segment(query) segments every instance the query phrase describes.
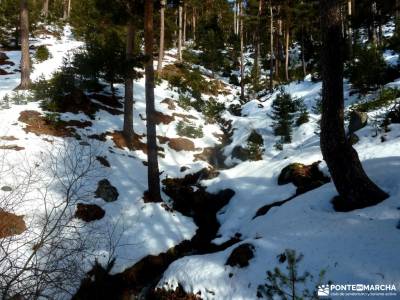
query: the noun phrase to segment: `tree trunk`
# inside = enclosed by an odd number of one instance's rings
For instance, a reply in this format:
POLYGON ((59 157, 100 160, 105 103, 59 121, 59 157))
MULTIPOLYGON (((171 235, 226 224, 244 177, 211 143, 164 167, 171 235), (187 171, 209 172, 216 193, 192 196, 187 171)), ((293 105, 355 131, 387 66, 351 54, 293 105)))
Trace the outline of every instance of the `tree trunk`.
POLYGON ((288 83, 290 79, 289 76, 289 50, 290 32, 290 25, 288 21, 287 24, 285 32, 285 74, 286 80, 288 83))
POLYGON ((178 32, 179 30, 178 37, 178 58, 179 62, 182 62, 182 20, 182 1, 179 1, 179 6, 178 11, 179 9, 178 16, 178 32))
POLYGON ((324 159, 327 164, 334 183, 339 194, 334 200, 334 205, 337 210, 344 211, 370 206, 379 203, 389 196, 372 182, 365 173, 362 166, 357 153, 348 141, 345 135, 344 124, 343 72, 343 58, 344 42, 341 29, 342 16, 340 11, 341 5, 340 1, 332 0, 321 0, 321 23, 322 45, 321 60, 323 84, 322 98, 321 143, 321 148, 324 159))
POLYGON ((307 75, 307 64, 305 58, 305 52, 304 35, 304 27, 302 24, 301 29, 301 57, 303 73, 303 75, 304 79, 307 75))
POLYGON ((21 50, 21 61, 20 65, 21 71, 21 82, 18 89, 24 90, 29 89, 31 83, 30 78, 30 65, 29 42, 29 17, 28 4, 28 0, 20 0, 20 28, 21 50))
MULTIPOLYGON (((133 125, 133 106, 134 102, 133 93, 134 84, 133 83, 134 75, 132 67, 129 68, 126 76, 125 85, 125 94, 124 113, 123 134, 128 145, 131 150, 132 148, 132 144, 134 136, 133 125)), ((126 55, 127 65, 131 66, 133 57, 133 53, 135 37, 135 26, 131 16, 127 25, 126 48, 126 55)))
POLYGON ((160 11, 160 36, 159 53, 157 69, 157 73, 160 74, 162 70, 163 59, 164 55, 164 46, 165 26, 165 8, 166 2, 165 0, 161 0, 160 3, 161 6, 160 11))
POLYGON ((237 24, 236 26, 237 22, 237 1, 234 1, 234 5, 233 9, 234 13, 234 34, 237 35, 237 33, 236 28, 237 30, 237 24))
POLYGON ((348 44, 349 58, 352 58, 353 46, 353 37, 352 22, 353 8, 352 4, 352 0, 348 0, 347 7, 348 5, 348 25, 347 23, 348 29, 348 44))
POLYGON ((186 4, 184 4, 183 9, 183 45, 185 45, 186 41, 186 34, 187 18, 187 9, 186 4))
POLYGON ((272 0, 269 1, 270 7, 270 22, 269 26, 270 32, 270 73, 269 88, 272 93, 274 87, 273 85, 274 67, 274 57, 275 59, 274 50, 274 33, 273 22, 274 18, 273 11, 272 0))
POLYGON ((193 41, 196 42, 196 8, 193 8, 193 17, 192 24, 193 22, 192 26, 193 36, 193 41))
POLYGON ((69 0, 64 0, 63 3, 63 18, 65 21, 68 17, 68 6, 69 0))
POLYGON ((145 27, 145 54, 147 58, 145 69, 146 113, 147 140, 148 162, 148 194, 149 200, 156 202, 161 201, 159 172, 158 161, 158 155, 156 131, 155 114, 154 85, 153 49, 153 0, 145 0, 145 19, 144 23, 145 27))
POLYGON ((42 15, 46 18, 48 18, 49 8, 49 0, 44 0, 42 10, 42 15))
POLYGON ((240 0, 239 5, 239 13, 240 33, 240 73, 241 79, 240 83, 241 91, 240 97, 241 101, 244 101, 245 96, 244 87, 244 41, 243 22, 243 0, 240 0))

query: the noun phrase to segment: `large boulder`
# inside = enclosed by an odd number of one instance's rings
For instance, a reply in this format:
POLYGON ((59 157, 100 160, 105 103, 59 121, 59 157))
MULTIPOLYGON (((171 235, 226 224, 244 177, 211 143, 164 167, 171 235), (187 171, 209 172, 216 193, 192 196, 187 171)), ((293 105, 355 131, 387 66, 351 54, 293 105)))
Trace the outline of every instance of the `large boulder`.
POLYGON ((107 179, 104 179, 100 181, 99 180, 97 189, 95 192, 96 198, 101 198, 107 202, 112 202, 116 201, 119 195, 118 190, 113 186, 111 184, 107 179))
POLYGON ((105 212, 102 208, 97 205, 93 204, 89 204, 77 203, 77 208, 75 213, 75 217, 80 219, 86 222, 89 222, 102 219, 104 217, 105 213, 105 212))
POLYGON ((254 246, 248 243, 244 243, 237 247, 232 251, 225 264, 226 265, 233 266, 231 267, 237 266, 241 268, 245 267, 249 265, 249 261, 254 257, 254 246))
POLYGON ((320 160, 310 165, 306 165, 299 163, 293 163, 285 167, 281 172, 278 178, 278 185, 282 185, 292 183, 297 187, 297 194, 301 194, 316 188, 330 181, 330 178, 327 177, 319 170, 318 165, 320 164, 320 160))
POLYGON ((361 112, 353 110, 350 114, 350 118, 348 130, 349 130, 349 134, 351 134, 360 129, 366 126, 368 122, 368 114, 365 112, 361 112))

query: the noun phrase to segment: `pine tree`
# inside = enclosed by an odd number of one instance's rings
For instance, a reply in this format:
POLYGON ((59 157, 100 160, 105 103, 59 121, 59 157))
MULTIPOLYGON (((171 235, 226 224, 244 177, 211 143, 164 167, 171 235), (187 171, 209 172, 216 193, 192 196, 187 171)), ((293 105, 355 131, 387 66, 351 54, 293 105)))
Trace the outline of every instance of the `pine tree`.
POLYGON ((271 117, 273 120, 273 124, 274 134, 281 137, 280 142, 283 144, 287 143, 291 143, 292 139, 292 130, 294 122, 296 109, 296 103, 292 98, 290 94, 282 90, 275 98, 272 104, 272 113, 271 117))

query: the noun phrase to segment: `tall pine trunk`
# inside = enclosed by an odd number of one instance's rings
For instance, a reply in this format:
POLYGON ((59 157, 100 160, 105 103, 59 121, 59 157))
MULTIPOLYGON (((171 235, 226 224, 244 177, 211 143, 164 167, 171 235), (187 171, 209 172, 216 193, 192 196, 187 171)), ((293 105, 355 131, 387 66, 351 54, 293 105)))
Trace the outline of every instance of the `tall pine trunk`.
POLYGON ((240 33, 240 73, 241 79, 240 84, 241 90, 240 97, 241 101, 244 101, 245 97, 245 93, 244 88, 245 90, 244 83, 244 42, 243 13, 243 0, 240 0, 239 5, 239 13, 240 33))
POLYGON ((147 137, 148 165, 148 196, 150 201, 157 202, 161 201, 159 172, 158 161, 157 139, 156 134, 155 111, 154 88, 154 77, 153 54, 153 0, 145 0, 145 18, 144 22, 145 28, 145 53, 147 60, 145 66, 146 115, 147 137))
POLYGON ((290 27, 289 20, 286 25, 285 36, 285 74, 286 80, 288 83, 290 79, 289 76, 289 52, 290 34, 290 27))
POLYGON ((178 59, 181 63, 182 59, 182 23, 183 19, 182 12, 183 11, 182 4, 182 0, 179 1, 178 14, 178 52, 178 59))
POLYGON ((127 143, 130 149, 132 145, 134 135, 133 126, 133 106, 134 102, 133 91, 134 85, 133 80, 134 75, 132 63, 133 57, 133 53, 135 37, 135 26, 134 22, 131 16, 128 21, 127 27, 126 46, 126 59, 127 63, 130 67, 126 75, 125 84, 125 92, 124 113, 123 134, 127 143))
POLYGON ((157 73, 161 73, 162 69, 163 60, 164 56, 164 49, 165 29, 165 8, 166 2, 165 0, 161 0, 160 3, 161 7, 160 8, 160 33, 159 52, 157 69, 157 73))
POLYGON ((322 45, 321 62, 323 83, 322 100, 321 139, 321 148, 324 159, 327 164, 334 183, 339 194, 334 200, 334 205, 337 210, 344 211, 370 206, 379 203, 389 196, 370 180, 363 169, 357 153, 348 141, 345 135, 344 124, 343 72, 344 40, 342 34, 342 25, 341 2, 334 0, 321 0, 320 2, 322 45))
POLYGON ((270 73, 269 88, 272 93, 274 87, 273 85, 274 69, 274 57, 275 59, 274 50, 274 30, 273 26, 274 18, 273 11, 272 0, 269 1, 270 9, 270 21, 269 25, 270 35, 270 73))
POLYGON ((21 71, 21 81, 18 89, 24 90, 29 89, 31 83, 30 78, 30 74, 31 68, 30 64, 29 43, 29 17, 28 4, 28 0, 20 0, 20 28, 21 50, 21 61, 20 65, 21 71))

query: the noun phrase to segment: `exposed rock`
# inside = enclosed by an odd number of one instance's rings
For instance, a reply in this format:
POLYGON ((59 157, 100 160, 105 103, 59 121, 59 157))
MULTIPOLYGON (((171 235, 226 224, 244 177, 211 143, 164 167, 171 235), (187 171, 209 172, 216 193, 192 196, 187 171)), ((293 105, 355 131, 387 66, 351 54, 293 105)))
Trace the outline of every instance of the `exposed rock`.
POLYGON ((111 166, 107 159, 105 158, 107 157, 101 156, 96 156, 96 158, 100 163, 101 164, 105 167, 111 167, 111 166))
POLYGON ((9 141, 14 141, 18 140, 16 137, 12 136, 0 136, 0 140, 9 141))
POLYGON ((250 155, 250 151, 248 149, 241 147, 243 146, 238 145, 233 148, 231 156, 234 158, 239 159, 243 161, 249 160, 250 155))
POLYGON ((253 130, 249 136, 247 141, 258 145, 263 146, 264 142, 262 136, 255 130, 253 130))
POLYGON ((78 143, 82 146, 90 146, 90 143, 89 143, 85 141, 82 141, 78 143))
POLYGON ((180 172, 184 172, 189 169, 191 169, 187 166, 183 166, 180 168, 180 172))
POLYGON ((215 147, 208 147, 204 148, 202 152, 194 155, 195 161, 200 160, 208 162, 211 166, 218 168, 224 168, 226 167, 225 162, 226 157, 224 155, 222 149, 222 147, 217 146, 215 147))
POLYGON ((170 138, 168 144, 170 148, 176 151, 195 151, 195 146, 193 142, 193 141, 190 140, 185 138, 170 138))
POLYGON ((255 250, 254 246, 248 243, 246 243, 240 245, 233 250, 227 260, 225 264, 226 265, 233 266, 231 267, 237 266, 241 268, 245 267, 249 265, 249 261, 254 257, 254 250, 255 250))
POLYGON ((13 144, 9 145, 2 145, 0 146, 0 150, 9 150, 20 151, 26 149, 23 147, 21 147, 17 145, 13 144))
POLYGON ((156 290, 152 291, 150 295, 148 297, 149 300, 201 300, 201 298, 199 294, 186 293, 181 285, 177 285, 179 286, 174 290, 168 290, 157 288, 156 290))
POLYGON ((166 104, 169 110, 175 110, 176 108, 175 101, 173 99, 169 98, 165 98, 165 99, 161 101, 161 103, 166 104))
POLYGON ((365 112, 361 112, 353 110, 350 114, 349 128, 349 134, 353 133, 358 130, 366 126, 368 121, 368 114, 365 112))
POLYGON ((1 68, 0 69, 0 76, 3 76, 11 74, 9 73, 5 70, 1 68))
POLYGON ((89 222, 102 219, 104 217, 105 213, 105 212, 102 208, 97 205, 93 204, 89 204, 77 203, 77 208, 75 213, 75 217, 82 220, 86 222, 89 222))
POLYGON ((4 52, 0 52, 0 61, 4 61, 9 59, 9 58, 4 52))
POLYGON ((113 186, 111 184, 107 179, 104 179, 98 182, 98 184, 97 191, 96 189, 95 194, 97 198, 101 198, 107 202, 112 202, 116 201, 119 195, 118 190, 113 186))
POLYGON ((297 187, 297 194, 300 194, 316 188, 330 181, 330 178, 326 177, 319 169, 318 166, 321 162, 316 162, 310 165, 306 165, 299 163, 294 163, 287 166, 282 170, 278 178, 278 184, 281 185, 292 183, 297 187))
POLYGON ((12 188, 8 186, 5 186, 1 187, 1 190, 5 192, 11 192, 12 190, 12 188))
POLYGON ((22 234, 27 228, 22 216, 15 215, 15 214, 0 210, 0 238, 3 238, 16 235, 22 234))

